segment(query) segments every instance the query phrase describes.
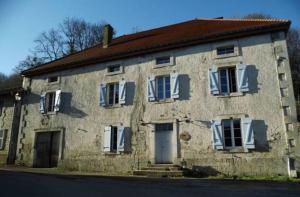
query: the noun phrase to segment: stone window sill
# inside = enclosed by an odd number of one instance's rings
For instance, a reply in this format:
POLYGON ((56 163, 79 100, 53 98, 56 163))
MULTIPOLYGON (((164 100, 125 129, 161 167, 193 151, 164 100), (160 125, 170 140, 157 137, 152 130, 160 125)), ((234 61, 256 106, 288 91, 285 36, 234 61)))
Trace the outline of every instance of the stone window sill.
POLYGON ((175 99, 166 99, 162 100, 159 100, 153 101, 154 104, 158 104, 171 103, 175 102, 175 99))
POLYGON ((227 95, 223 94, 225 95, 217 95, 217 98, 222 98, 237 97, 245 95, 241 92, 234 92, 236 93, 231 93, 227 95))
POLYGON ((247 153, 250 151, 246 148, 242 147, 237 147, 233 148, 225 148, 224 150, 228 153, 247 153))
POLYGON ((111 109, 120 108, 123 106, 120 104, 117 104, 113 105, 108 105, 104 107, 107 109, 111 109))

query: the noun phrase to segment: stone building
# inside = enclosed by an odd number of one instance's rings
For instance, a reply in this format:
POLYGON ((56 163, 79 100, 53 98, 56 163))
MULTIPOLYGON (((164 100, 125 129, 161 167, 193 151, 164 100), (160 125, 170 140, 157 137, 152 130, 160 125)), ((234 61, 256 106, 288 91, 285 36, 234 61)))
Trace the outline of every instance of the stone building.
POLYGON ((28 92, 24 100, 19 138, 18 155, 18 163, 36 167, 57 167, 72 170, 104 171, 113 174, 137 172, 150 164, 168 164, 183 165, 190 169, 229 174, 248 175, 293 175, 300 169, 298 144, 299 139, 292 82, 286 43, 286 33, 290 25, 288 20, 267 19, 261 20, 217 19, 196 19, 190 21, 119 37, 112 39, 112 29, 109 25, 105 27, 103 44, 81 51, 23 72, 24 80, 24 87, 28 92))
POLYGON ((21 86, 16 88, 9 88, 0 90, 0 165, 13 164, 15 163, 17 146, 18 138, 19 127, 21 108, 21 96, 23 93, 21 86))

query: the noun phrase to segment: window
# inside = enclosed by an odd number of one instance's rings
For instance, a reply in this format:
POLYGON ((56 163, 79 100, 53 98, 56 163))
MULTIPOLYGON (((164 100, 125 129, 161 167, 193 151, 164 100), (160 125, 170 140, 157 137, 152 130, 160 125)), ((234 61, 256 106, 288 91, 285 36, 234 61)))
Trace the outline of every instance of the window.
POLYGON ((156 124, 155 126, 155 130, 158 131, 173 131, 173 124, 171 123, 164 123, 160 124, 156 124))
POLYGON ((118 72, 121 71, 121 67, 120 64, 118 64, 114 65, 108 66, 108 72, 110 73, 114 72, 118 72))
POLYGON ((170 64, 171 62, 170 58, 171 60, 170 56, 164 56, 162 57, 157 57, 156 60, 156 65, 165 64, 170 64))
POLYGON ((114 153, 121 152, 129 150, 129 147, 127 142, 125 147, 125 142, 127 138, 125 132, 125 128, 121 126, 106 126, 104 130, 103 142, 103 146, 104 152, 106 152, 110 153, 110 152, 114 153))
POLYGON ((117 150, 117 141, 118 137, 117 139, 118 133, 118 127, 114 126, 112 126, 111 129, 111 150, 112 152, 116 152, 117 150))
POLYGON ((229 94, 235 92, 237 92, 237 88, 236 73, 236 69, 235 67, 231 67, 229 68, 223 68, 219 70, 220 86, 221 95, 222 94, 229 94))
POLYGON ((171 97, 170 82, 170 76, 160 76, 156 77, 157 96, 156 94, 156 96, 158 100, 163 100, 167 99, 171 97))
POLYGON ((56 93, 54 92, 50 92, 46 94, 46 111, 49 112, 53 112, 55 107, 55 99, 56 93))
POLYGON ((4 129, 0 129, 0 150, 4 149, 4 147, 5 141, 4 143, 5 137, 5 130, 4 129))
POLYGON ((115 105, 119 103, 119 84, 118 82, 116 83, 112 83, 107 85, 108 96, 107 101, 108 105, 115 105))
POLYGON ((58 82, 58 76, 52 76, 48 78, 48 83, 51 83, 58 82))
POLYGON ((223 55, 230 54, 234 53, 234 45, 229 46, 221 47, 217 48, 217 55, 223 55))
POLYGON ((223 129, 224 139, 225 148, 241 147, 242 145, 241 125, 241 123, 240 119, 225 119, 223 120, 222 121, 222 125, 223 129))

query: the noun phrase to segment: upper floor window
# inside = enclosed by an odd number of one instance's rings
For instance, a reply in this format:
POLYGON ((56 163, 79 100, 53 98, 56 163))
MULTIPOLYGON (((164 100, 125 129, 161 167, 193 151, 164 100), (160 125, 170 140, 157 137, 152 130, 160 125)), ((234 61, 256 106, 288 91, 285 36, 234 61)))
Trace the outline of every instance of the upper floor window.
POLYGON ((224 138, 224 142, 225 148, 229 148, 240 147, 242 146, 242 140, 241 127, 241 123, 240 119, 226 119, 222 120, 224 138))
POLYGON ((48 92, 42 93, 42 94, 40 98, 40 112, 42 113, 55 112, 59 111, 60 107, 61 99, 61 90, 57 90, 52 92, 48 92))
POLYGON ((59 77, 57 76, 50 76, 52 77, 48 77, 48 83, 54 83, 59 81, 59 77))
POLYGON ((234 67, 230 67, 228 68, 223 68, 219 70, 220 86, 221 94, 227 94, 235 92, 237 92, 236 74, 236 68, 234 67))
POLYGON ((107 85, 107 90, 108 94, 106 95, 108 95, 107 100, 108 105, 115 105, 119 103, 119 82, 115 82, 117 83, 112 83, 107 85))
POLYGON ((158 100, 163 100, 167 99, 171 97, 170 81, 170 77, 169 75, 167 76, 159 76, 156 78, 157 88, 157 95, 156 95, 158 100))
POLYGON ((217 49, 217 55, 223 55, 230 54, 234 53, 234 45, 229 46, 219 47, 217 49))
POLYGON ((170 64, 171 62, 171 57, 169 56, 164 56, 162 57, 157 57, 156 60, 156 65, 166 64, 170 64))
POLYGON ((46 95, 46 111, 48 112, 52 112, 54 111, 55 103, 55 92, 48 92, 46 95))
POLYGON ((114 65, 108 66, 108 70, 106 70, 110 73, 114 72, 118 72, 121 71, 121 65, 119 64, 114 65))

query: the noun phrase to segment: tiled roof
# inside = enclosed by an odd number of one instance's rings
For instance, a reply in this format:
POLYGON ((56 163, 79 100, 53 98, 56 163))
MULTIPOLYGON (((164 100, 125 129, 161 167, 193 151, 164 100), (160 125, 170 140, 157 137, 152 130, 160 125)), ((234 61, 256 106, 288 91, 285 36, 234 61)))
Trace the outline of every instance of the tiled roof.
POLYGON ((290 25, 290 21, 278 19, 196 19, 194 20, 158 28, 132 34, 120 36, 112 40, 112 42, 108 48, 103 48, 101 44, 70 55, 25 71, 22 74, 26 76, 38 75, 44 73, 72 68, 85 66, 96 63, 131 57, 143 54, 150 53, 187 46, 219 40, 230 39, 230 38, 246 36, 281 30, 287 31, 290 25))

